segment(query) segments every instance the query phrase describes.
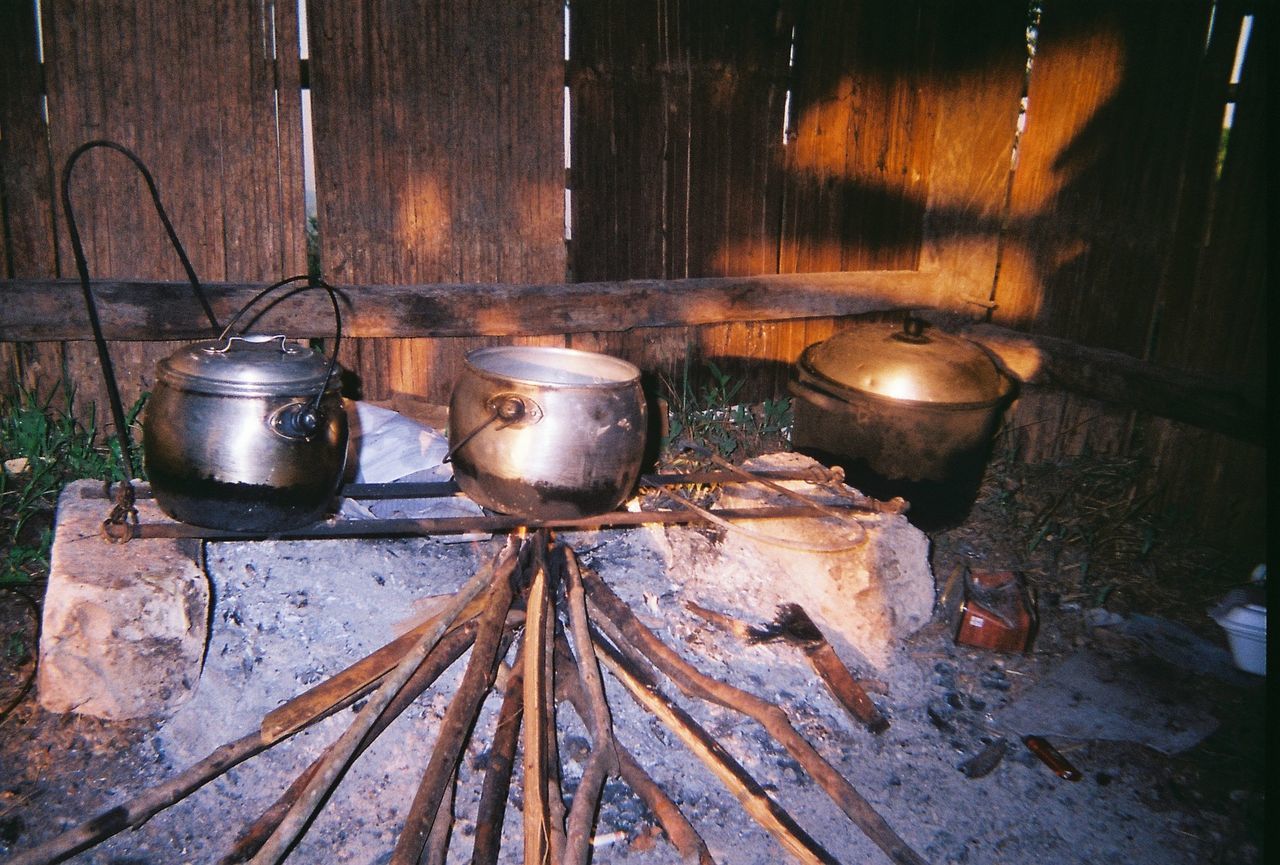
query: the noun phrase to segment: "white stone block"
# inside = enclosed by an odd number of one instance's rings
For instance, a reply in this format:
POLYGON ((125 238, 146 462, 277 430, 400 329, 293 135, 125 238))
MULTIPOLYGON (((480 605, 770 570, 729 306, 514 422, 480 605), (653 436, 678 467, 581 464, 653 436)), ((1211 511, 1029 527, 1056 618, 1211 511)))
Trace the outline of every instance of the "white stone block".
MULTIPOLYGON (((927 536, 900 514, 853 513, 857 528, 842 527, 830 519, 807 518, 735 521, 744 531, 727 530, 719 540, 709 540, 705 530, 684 528, 665 531, 669 571, 674 579, 685 580, 691 598, 749 623, 763 624, 773 618, 781 604, 795 603, 802 606, 849 665, 886 667, 900 641, 930 622, 935 593, 927 536), (856 540, 861 535, 864 542, 837 552, 815 552, 856 540), (778 538, 782 545, 761 538, 778 538)), ((716 506, 721 509, 800 505, 790 496, 755 485, 725 485, 716 506)), ((822 468, 803 454, 779 453, 751 460, 743 467, 762 470, 822 468)), ((805 481, 784 481, 780 485, 820 501, 835 501, 835 495, 805 481)))
MULTIPOLYGON (((112 504, 101 495, 101 481, 79 481, 69 484, 59 497, 48 587, 44 604, 37 685, 40 704, 48 711, 80 713, 108 719, 125 719, 168 714, 192 696, 200 677, 208 630, 209 582, 198 560, 198 541, 161 539, 134 540, 118 545, 104 539, 99 529, 112 504)), ((139 500, 138 508, 144 522, 166 520, 150 500, 139 500)))

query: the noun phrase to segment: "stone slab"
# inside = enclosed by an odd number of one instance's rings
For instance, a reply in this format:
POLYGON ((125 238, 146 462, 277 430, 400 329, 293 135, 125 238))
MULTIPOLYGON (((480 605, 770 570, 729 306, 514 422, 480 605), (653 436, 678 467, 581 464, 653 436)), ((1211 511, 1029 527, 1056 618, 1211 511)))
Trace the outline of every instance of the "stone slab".
MULTIPOLYGON (((148 539, 111 544, 99 530, 111 507, 99 481, 75 481, 65 487, 58 500, 49 582, 44 605, 37 684, 39 702, 46 710, 59 713, 73 712, 108 719, 125 719, 168 715, 192 697, 200 678, 208 632, 210 586, 200 561, 198 540, 148 539)), ((140 499, 137 504, 143 522, 168 520, 150 499, 140 499)))
MULTIPOLYGON (((679 528, 664 530, 670 571, 695 585, 695 590, 726 613, 758 625, 761 614, 772 614, 780 604, 801 604, 848 665, 884 668, 903 639, 931 621, 936 586, 929 564, 929 538, 900 514, 858 514, 856 527, 842 527, 838 520, 811 518, 735 521, 741 531, 729 530, 709 541, 706 530, 679 528), (818 551, 856 542, 861 536, 862 542, 837 552, 818 551)), ((798 504, 792 497, 755 485, 725 485, 715 507, 728 509, 798 504)), ((745 462, 744 468, 800 470, 823 468, 815 460, 799 454, 779 452, 745 462)), ((859 494, 848 486, 833 492, 804 481, 785 481, 781 485, 820 503, 859 494)))

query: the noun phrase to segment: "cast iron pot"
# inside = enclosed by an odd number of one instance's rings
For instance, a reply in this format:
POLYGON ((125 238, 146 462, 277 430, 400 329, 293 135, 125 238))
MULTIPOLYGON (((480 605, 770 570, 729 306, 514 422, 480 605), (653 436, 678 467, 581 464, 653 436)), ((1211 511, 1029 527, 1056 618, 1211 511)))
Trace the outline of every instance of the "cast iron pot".
POLYGON ((450 454, 457 483, 464 493, 482 506, 502 513, 534 519, 571 519, 601 514, 616 509, 634 489, 643 460, 648 414, 637 367, 618 358, 578 350, 549 347, 509 346, 477 349, 467 354, 463 370, 451 393, 449 421, 450 454))
MULTIPOLYGON (((346 458, 347 422, 339 391, 339 373, 335 361, 342 328, 339 319, 333 357, 328 359, 312 349, 294 344, 282 335, 228 335, 239 317, 260 298, 291 280, 264 290, 241 311, 218 339, 186 346, 159 363, 156 382, 146 408, 143 437, 145 465, 156 501, 167 514, 182 522, 213 529, 256 532, 278 531, 313 523, 330 504, 342 478, 346 458)), ((322 285, 329 293, 336 317, 339 311, 332 289, 322 285)))
POLYGON ((968 510, 990 452, 992 439, 1012 391, 1012 384, 982 347, 962 338, 926 329, 920 320, 910 317, 903 322, 861 323, 805 350, 794 368, 789 388, 795 397, 792 446, 827 463, 842 465, 850 482, 869 494, 883 498, 899 495, 911 502, 913 520, 932 528, 958 521, 968 510))

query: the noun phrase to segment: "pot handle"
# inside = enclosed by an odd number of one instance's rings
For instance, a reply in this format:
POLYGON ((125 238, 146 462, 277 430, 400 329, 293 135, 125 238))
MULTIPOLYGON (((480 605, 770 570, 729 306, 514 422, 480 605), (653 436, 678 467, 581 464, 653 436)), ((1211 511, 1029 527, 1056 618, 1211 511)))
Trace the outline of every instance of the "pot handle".
POLYGON ((499 393, 486 400, 486 406, 491 411, 488 417, 450 446, 442 460, 443 463, 450 463, 455 453, 478 434, 494 423, 500 421, 506 426, 523 421, 535 423, 542 418, 542 410, 535 401, 528 397, 513 393, 499 393))
MULTIPOLYGON (((323 379, 315 397, 308 402, 289 405, 274 418, 273 425, 277 431, 290 438, 307 438, 319 428, 321 417, 320 405, 337 363, 337 358, 342 335, 342 319, 336 290, 321 278, 304 275, 296 275, 279 281, 262 290, 245 304, 240 309, 218 336, 218 342, 225 341, 228 347, 232 339, 255 339, 244 335, 230 336, 231 330, 247 311, 269 294, 281 288, 301 282, 306 282, 296 292, 320 287, 327 293, 333 310, 335 323, 335 334, 333 347, 323 379)), ((283 337, 267 336, 266 342, 274 339, 283 337)))

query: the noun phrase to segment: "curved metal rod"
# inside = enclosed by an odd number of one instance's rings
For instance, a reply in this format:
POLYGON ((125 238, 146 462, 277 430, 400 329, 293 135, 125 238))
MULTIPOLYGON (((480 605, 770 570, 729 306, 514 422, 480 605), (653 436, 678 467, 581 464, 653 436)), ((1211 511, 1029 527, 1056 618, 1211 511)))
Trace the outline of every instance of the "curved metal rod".
POLYGON ((70 183, 74 166, 87 151, 101 147, 111 149, 123 154, 137 167, 148 187, 158 214, 187 274, 197 298, 214 329, 218 329, 218 322, 201 288, 194 270, 160 200, 157 186, 149 171, 138 156, 124 146, 112 141, 97 139, 84 143, 72 152, 64 166, 61 178, 61 201, 67 223, 72 250, 95 343, 120 447, 126 483, 131 482, 135 472, 125 415, 107 344, 103 335, 94 297, 90 286, 88 266, 72 205, 70 183))

